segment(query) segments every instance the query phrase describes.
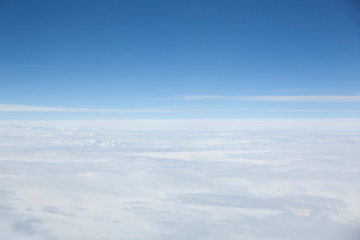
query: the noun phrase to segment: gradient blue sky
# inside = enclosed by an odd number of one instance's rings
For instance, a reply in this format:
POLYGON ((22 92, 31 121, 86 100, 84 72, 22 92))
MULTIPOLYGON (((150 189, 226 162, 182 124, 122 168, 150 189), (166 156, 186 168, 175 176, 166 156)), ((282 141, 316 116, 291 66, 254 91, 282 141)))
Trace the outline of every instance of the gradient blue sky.
POLYGON ((89 1, 1 0, 0 5, 0 119, 39 119, 148 118, 267 118, 360 117, 360 4, 355 0, 228 0, 136 1, 89 1))

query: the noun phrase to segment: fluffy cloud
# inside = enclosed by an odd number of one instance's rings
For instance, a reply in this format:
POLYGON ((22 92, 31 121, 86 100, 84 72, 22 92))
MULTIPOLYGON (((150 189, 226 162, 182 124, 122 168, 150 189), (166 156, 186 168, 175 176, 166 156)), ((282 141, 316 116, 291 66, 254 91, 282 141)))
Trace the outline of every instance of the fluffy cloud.
MULTIPOLYGON (((114 124, 75 124, 66 122, 53 124, 34 123, 2 124, 0 128, 0 211, 1 239, 67 240, 84 239, 94 240, 145 239, 242 239, 246 240, 261 239, 268 240, 295 239, 334 239, 355 240, 359 238, 360 210, 358 203, 360 175, 359 157, 360 131, 357 127, 332 128, 330 123, 324 128, 309 127, 304 130, 303 126, 314 126, 305 122, 295 129, 294 123, 277 124, 277 128, 252 126, 249 130, 239 129, 235 123, 226 128, 204 128, 199 131, 193 130, 202 124, 195 123, 187 129, 174 125, 185 122, 173 121, 173 131, 167 127, 161 131, 150 130, 163 124, 155 123, 130 130, 114 124)), ((221 126, 221 120, 216 123, 221 126)))

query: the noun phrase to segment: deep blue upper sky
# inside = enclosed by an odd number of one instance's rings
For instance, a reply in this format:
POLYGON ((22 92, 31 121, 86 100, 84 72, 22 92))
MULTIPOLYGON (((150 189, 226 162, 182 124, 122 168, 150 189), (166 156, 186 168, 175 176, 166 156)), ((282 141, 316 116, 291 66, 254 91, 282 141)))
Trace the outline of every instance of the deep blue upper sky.
MULTIPOLYGON (((280 102, 242 101, 206 99, 188 100, 180 98, 186 95, 246 96, 341 95, 360 95, 360 2, 347 0, 215 0, 120 1, 58 0, 51 1, 1 0, 0 5, 0 104, 29 105, 52 107, 86 108, 97 106, 115 109, 151 109, 189 111, 172 117, 269 117, 261 110, 286 109, 275 116, 298 117, 300 111, 303 117, 313 115, 301 111, 319 109, 329 111, 331 117, 339 117, 338 109, 351 112, 350 116, 360 116, 358 102, 338 103, 280 102), (296 114, 288 112, 289 108, 301 110, 296 114), (216 113, 198 113, 207 109, 216 113), (251 109, 252 113, 240 113, 245 109, 251 109), (260 109, 256 114, 253 109, 260 109)), ((2 112, 3 118, 21 117, 15 113, 2 112)), ((84 118, 91 117, 89 113, 84 118)))

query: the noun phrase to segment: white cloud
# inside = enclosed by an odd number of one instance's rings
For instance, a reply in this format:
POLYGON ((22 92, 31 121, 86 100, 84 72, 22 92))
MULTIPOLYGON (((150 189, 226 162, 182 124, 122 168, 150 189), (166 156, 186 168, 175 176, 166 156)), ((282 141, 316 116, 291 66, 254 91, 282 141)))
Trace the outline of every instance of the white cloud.
POLYGON ((0 226, 3 226, 0 237, 6 239, 81 239, 98 240, 189 239, 230 240, 245 239, 280 240, 299 239, 357 240, 359 236, 360 210, 358 203, 360 175, 359 161, 360 127, 343 118, 336 129, 337 120, 286 120, 273 120, 267 128, 268 120, 262 120, 251 126, 251 121, 231 120, 206 121, 202 120, 151 120, 150 125, 140 128, 147 120, 130 121, 14 122, 0 122, 0 226), (155 127, 167 125, 162 131, 154 131, 155 127), (195 131, 201 125, 203 131, 195 131))
POLYGON ((94 108, 80 108, 58 107, 44 107, 40 106, 22 105, 4 104, 0 104, 0 112, 116 112, 137 113, 159 113, 176 112, 172 110, 150 109, 116 109, 94 108))
POLYGON ((296 96, 215 96, 200 95, 196 96, 183 96, 182 99, 193 100, 212 99, 217 100, 221 100, 244 101, 259 101, 280 102, 360 102, 360 96, 355 95, 353 96, 330 95, 318 95, 300 96, 302 95, 296 96))

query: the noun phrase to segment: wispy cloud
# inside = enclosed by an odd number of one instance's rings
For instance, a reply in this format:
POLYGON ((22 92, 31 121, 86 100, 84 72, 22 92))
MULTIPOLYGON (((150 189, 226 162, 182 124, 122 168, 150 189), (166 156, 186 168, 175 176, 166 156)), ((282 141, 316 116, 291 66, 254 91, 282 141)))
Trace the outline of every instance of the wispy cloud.
POLYGON ((174 110, 152 109, 120 109, 100 108, 81 108, 59 107, 45 107, 41 106, 23 105, 4 104, 0 104, 0 112, 114 112, 135 113, 164 113, 175 112, 174 110))
POLYGON ((354 95, 315 95, 311 95, 277 96, 228 96, 206 95, 197 95, 193 96, 182 96, 181 99, 192 100, 204 100, 209 99, 220 100, 243 101, 258 101, 279 102, 360 102, 360 96, 354 95))

